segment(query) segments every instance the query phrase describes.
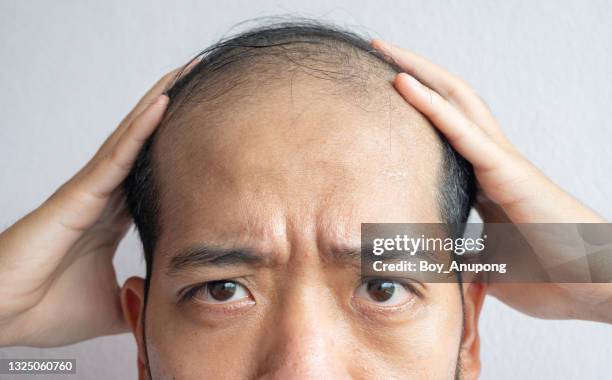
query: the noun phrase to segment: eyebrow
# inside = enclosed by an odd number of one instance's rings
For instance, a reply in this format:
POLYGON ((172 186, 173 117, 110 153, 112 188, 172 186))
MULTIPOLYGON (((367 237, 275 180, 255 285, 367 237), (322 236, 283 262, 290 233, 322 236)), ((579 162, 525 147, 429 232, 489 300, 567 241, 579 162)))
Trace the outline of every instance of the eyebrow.
MULTIPOLYGON (((262 266, 270 263, 270 255, 256 252, 248 248, 225 248, 209 245, 199 245, 182 251, 171 259, 167 269, 167 275, 171 276, 186 270, 199 267, 219 267, 239 265, 262 266)), ((354 266, 360 266, 361 258, 372 259, 372 255, 361 252, 371 252, 372 247, 346 246, 345 247, 333 249, 325 253, 324 258, 325 262, 331 262, 337 265, 354 266)), ((377 260, 386 261, 394 261, 411 256, 404 253, 388 253, 377 258, 377 260)), ((427 251, 419 251, 418 255, 426 257, 433 261, 441 262, 439 258, 435 253, 427 251)))
POLYGON ((385 252, 383 255, 377 256, 373 254, 373 245, 362 246, 361 251, 356 254, 361 254, 361 258, 365 259, 369 262, 379 261, 388 262, 393 262, 406 259, 415 260, 423 258, 430 262, 439 263, 444 263, 444 253, 428 250, 420 250, 412 254, 406 252, 396 251, 385 252))
POLYGON ((207 245, 199 245, 187 249, 174 256, 168 265, 167 274, 174 275, 180 272, 191 268, 211 266, 220 267, 232 265, 263 265, 268 259, 263 254, 254 252, 253 250, 246 248, 225 248, 207 245))

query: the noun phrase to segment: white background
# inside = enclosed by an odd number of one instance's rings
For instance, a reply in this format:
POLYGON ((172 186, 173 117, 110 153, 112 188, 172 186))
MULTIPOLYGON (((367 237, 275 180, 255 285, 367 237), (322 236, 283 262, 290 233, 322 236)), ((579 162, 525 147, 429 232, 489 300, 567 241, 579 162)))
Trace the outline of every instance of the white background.
MULTIPOLYGON (((612 216, 612 131, 610 120, 612 116, 612 2, 600 1, 516 1, 504 2, 476 1, 423 2, 411 1, 183 1, 104 1, 0 1, 0 230, 7 227, 50 195, 55 188, 77 171, 150 85, 161 75, 179 65, 229 31, 232 26, 245 19, 286 13, 321 18, 408 47, 439 63, 466 79, 488 102, 513 142, 550 177, 610 220, 612 216)), ((576 321, 543 321, 524 316, 492 299, 487 299, 480 323, 484 379, 606 379, 612 378, 612 326, 576 321)), ((136 354, 132 336, 126 335, 100 338, 68 347, 53 349, 12 348, 0 350, 0 358, 77 358, 78 379, 127 379, 136 377, 136 354)), ((134 232, 122 244, 116 260, 120 280, 144 270, 140 245, 134 232)))

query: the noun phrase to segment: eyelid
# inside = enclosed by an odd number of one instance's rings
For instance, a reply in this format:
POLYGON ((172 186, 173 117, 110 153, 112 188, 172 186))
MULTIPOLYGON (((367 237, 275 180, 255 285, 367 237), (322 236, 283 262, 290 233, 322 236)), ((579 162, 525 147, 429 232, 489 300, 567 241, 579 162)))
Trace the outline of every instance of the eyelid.
MULTIPOLYGON (((251 291, 242 282, 237 279, 231 278, 225 278, 223 279, 211 280, 199 283, 182 288, 177 294, 178 298, 178 303, 183 304, 195 300, 195 297, 198 292, 206 289, 211 283, 223 281, 236 283, 239 286, 244 289, 248 296, 252 299, 253 297, 251 291)), ((216 304, 222 305, 225 304, 229 304, 236 301, 229 301, 227 302, 207 302, 212 305, 216 304)))
POLYGON ((391 282, 395 282, 398 283, 404 287, 409 291, 417 296, 421 298, 423 295, 422 291, 417 288, 423 285, 418 281, 403 277, 395 277, 391 276, 383 277, 371 276, 367 276, 361 278, 357 286, 362 286, 362 285, 374 280, 387 280, 391 282))
POLYGON ((412 310, 421 297, 411 282, 404 278, 400 279, 396 278, 380 277, 363 278, 352 298, 352 306, 366 315, 390 318, 394 315, 401 315, 405 311, 412 310), (371 298, 368 290, 363 288, 367 287, 368 283, 373 280, 386 281, 394 283, 402 289, 400 291, 405 293, 394 293, 390 300, 394 297, 402 297, 400 302, 389 301, 379 302, 371 298))

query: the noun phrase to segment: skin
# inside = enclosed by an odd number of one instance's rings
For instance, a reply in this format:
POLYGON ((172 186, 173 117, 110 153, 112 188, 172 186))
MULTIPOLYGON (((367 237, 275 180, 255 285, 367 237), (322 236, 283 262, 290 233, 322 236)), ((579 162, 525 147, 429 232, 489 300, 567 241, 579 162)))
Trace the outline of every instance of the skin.
MULTIPOLYGON (((112 266, 112 256, 129 223, 121 197, 120 186, 143 143, 154 129, 163 114, 167 100, 159 96, 175 77, 175 73, 169 73, 152 89, 126 118, 89 163, 43 204, 0 235, 0 346, 23 345, 42 347, 63 345, 98 336, 122 332, 131 327, 139 343, 139 362, 144 364, 143 336, 139 318, 145 315, 142 311, 142 280, 130 279, 122 290, 123 319, 119 298, 119 290, 112 266)), ((413 53, 375 40, 372 46, 394 57, 409 75, 401 74, 394 80, 395 88, 409 104, 426 116, 475 167, 480 189, 477 208, 485 222, 508 221, 515 223, 528 221, 599 222, 603 219, 559 188, 528 162, 508 141, 485 105, 464 82, 432 63, 413 53), (408 80, 411 75, 417 83, 408 80)), ((612 290, 609 284, 581 284, 577 285, 543 284, 517 286, 489 284, 487 292, 523 312, 540 317, 562 319, 572 318, 612 323, 612 290)), ((481 286, 465 286, 467 322, 461 352, 467 378, 476 376, 478 351, 476 323, 482 292, 481 286)), ((324 271, 316 264, 324 255, 306 242, 299 241, 301 256, 287 246, 287 241, 296 244, 293 229, 285 229, 285 246, 277 242, 276 251, 282 262, 311 270, 322 276, 324 271)), ((348 320, 347 291, 343 286, 328 286, 333 292, 324 299, 325 311, 337 306, 344 318, 334 323, 342 326, 342 339, 360 339, 354 328, 359 322, 348 320), (344 299, 344 309, 340 308, 338 299, 344 299)), ((296 279, 285 291, 287 307, 301 315, 299 297, 307 299, 312 289, 305 286, 298 292, 296 283, 309 281, 295 268, 296 279)), ((306 220, 311 244, 325 229, 315 229, 313 218, 306 220)), ((271 359, 266 364, 259 362, 260 370, 279 371, 287 367, 271 359)), ((305 322, 306 338, 324 334, 305 322)), ((281 326, 283 332, 290 331, 291 320, 281 318, 275 326, 281 326)), ((273 340, 262 347, 262 352, 269 353, 280 345, 273 340)), ((348 362, 343 360, 339 369, 329 362, 325 369, 347 371, 348 362)), ((322 338, 305 347, 326 347, 322 338)), ((330 323, 328 313, 310 313, 330 323)), ((317 203, 309 206, 302 200, 302 206, 311 211, 317 203)), ((290 340, 291 347, 300 347, 296 340, 290 340)), ((447 299, 449 310, 457 303, 447 299)), ((360 216, 376 217, 362 210, 360 216)), ((323 355, 313 359, 325 364, 323 355)), ((445 362, 445 369, 453 367, 450 360, 445 362)), ((386 358, 380 358, 379 364, 384 367, 386 358)), ((190 342, 199 342, 195 333, 190 342)), ((279 215, 267 219, 278 222, 279 215)), ((162 302, 164 294, 159 293, 157 298, 162 302)), ((349 355, 339 349, 335 354, 349 355)), ((364 352, 352 353, 354 359, 364 352)), ((170 295, 166 294, 168 312, 170 295)), ((294 214, 282 213, 285 219, 294 214)), ((307 301, 304 307, 314 307, 307 301)))
MULTIPOLYGON (((478 184, 478 191, 476 208, 485 223, 607 223, 605 219, 570 195, 549 179, 523 156, 508 140, 486 105, 465 82, 417 54, 378 40, 373 40, 373 47, 393 58, 407 72, 398 75, 393 84, 404 99, 421 112, 445 135, 453 147, 473 165, 478 184)), ((532 316, 549 319, 578 319, 612 323, 612 283, 555 283, 519 284, 503 283, 490 279, 487 292, 512 307, 532 316)), ((538 258, 544 267, 560 262, 571 261, 576 258, 576 253, 548 243, 544 250, 551 250, 553 255, 540 254, 538 258)), ((609 278, 610 260, 607 263, 589 268, 594 278, 609 278)), ((541 242, 533 236, 524 236, 528 244, 537 247, 541 242)), ((557 240, 561 241, 566 237, 560 236, 557 240)), ((529 268, 521 268, 525 273, 529 268)))
MULTIPOLYGON (((143 279, 131 279, 125 294, 128 316, 136 330, 144 317, 146 341, 139 336, 141 378, 150 369, 151 378, 306 379, 320 378, 339 379, 445 379, 454 378, 461 346, 466 379, 476 376, 479 366, 476 328, 462 337, 463 316, 458 284, 415 284, 420 296, 396 282, 397 295, 388 302, 378 302, 365 290, 358 260, 341 252, 345 246, 359 251, 361 222, 440 222, 437 197, 441 153, 439 141, 427 121, 408 107, 390 85, 386 89, 390 97, 391 123, 378 113, 368 112, 348 101, 323 94, 329 82, 295 74, 287 85, 261 89, 266 98, 250 97, 231 106, 222 122, 189 128, 179 125, 165 129, 155 149, 162 198, 161 207, 162 231, 157 245, 146 312, 143 317, 143 279), (176 253, 201 245, 253 251, 262 262, 213 265, 207 262, 196 262, 168 273, 176 253), (180 290, 219 280, 235 280, 243 285, 245 294, 222 302, 205 293, 181 303, 180 290)), ((484 292, 475 290, 468 297, 467 324, 474 327, 484 292)), ((209 120, 205 113, 197 120, 209 120)))

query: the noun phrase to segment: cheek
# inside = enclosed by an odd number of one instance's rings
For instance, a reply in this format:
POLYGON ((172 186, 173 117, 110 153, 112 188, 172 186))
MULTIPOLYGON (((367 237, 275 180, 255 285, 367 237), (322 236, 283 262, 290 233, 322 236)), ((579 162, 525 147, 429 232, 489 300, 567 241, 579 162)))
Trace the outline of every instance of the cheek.
MULTIPOLYGON (((287 308, 270 308, 267 315, 251 314, 224 325, 210 326, 194 317, 194 311, 187 312, 157 295, 152 287, 146 314, 146 329, 147 351, 153 379, 173 378, 178 380, 209 378, 251 378, 266 366, 266 360, 283 354, 281 348, 270 344, 274 341, 287 342, 280 334, 279 326, 271 321, 302 319, 306 321, 313 319, 306 316, 287 315, 287 308)), ((329 324, 325 333, 339 350, 334 356, 343 363, 336 363, 357 378, 454 378, 462 325, 462 308, 456 284, 433 284, 431 299, 419 314, 398 324, 367 323, 351 314, 346 315, 341 329, 337 324, 329 324)), ((340 309, 333 308, 324 313, 324 306, 319 302, 314 310, 318 313, 339 316, 344 312, 340 309)), ((316 356, 319 352, 309 352, 308 358, 316 356)), ((322 351, 329 352, 329 347, 318 347, 322 351)))
POLYGON ((256 333, 260 329, 257 320, 247 320, 221 327, 217 326, 213 327, 198 322, 193 315, 193 311, 186 313, 174 304, 161 301, 151 294, 147 308, 146 323, 146 338, 147 350, 151 372, 154 379, 161 379, 170 378, 179 380, 188 379, 249 378, 257 359, 258 339, 256 333))
POLYGON ((376 363, 378 369, 374 372, 393 374, 401 378, 430 379, 452 379, 455 375, 462 331, 462 308, 460 296, 456 284, 430 284, 432 299, 420 312, 408 321, 397 326, 371 325, 360 334, 360 345, 369 355, 372 363, 376 363))

